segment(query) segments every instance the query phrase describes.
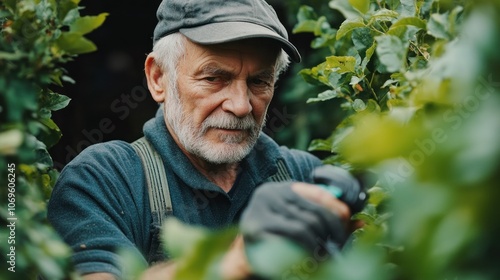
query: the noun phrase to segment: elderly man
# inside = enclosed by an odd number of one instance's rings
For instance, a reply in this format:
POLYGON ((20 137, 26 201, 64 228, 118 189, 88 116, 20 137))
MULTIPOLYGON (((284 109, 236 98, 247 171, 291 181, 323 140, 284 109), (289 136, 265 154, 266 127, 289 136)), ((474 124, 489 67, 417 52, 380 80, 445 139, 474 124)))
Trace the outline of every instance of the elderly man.
MULTIPOLYGON (((314 184, 311 174, 314 168, 323 165, 319 159, 307 153, 279 146, 261 131, 265 123, 266 112, 273 96, 275 82, 288 65, 290 56, 294 61, 300 61, 300 56, 296 48, 289 42, 285 28, 279 21, 274 10, 264 0, 165 0, 160 5, 157 14, 159 21, 154 33, 154 48, 145 60, 145 72, 152 98, 162 105, 154 118, 144 125, 144 137, 163 162, 161 170, 152 170, 158 173, 164 172, 167 196, 173 209, 153 209, 148 192, 147 170, 133 145, 122 141, 113 141, 94 145, 85 150, 62 171, 49 203, 48 218, 55 228, 74 251, 73 260, 78 271, 87 279, 113 279, 122 277, 116 251, 123 247, 132 248, 142 254, 149 264, 155 263, 145 275, 144 279, 153 279, 153 275, 161 275, 162 279, 171 279, 175 269, 175 263, 166 261, 168 257, 160 254, 158 236, 159 226, 155 211, 161 212, 160 219, 166 215, 172 215, 185 223, 213 228, 220 228, 240 222, 243 211, 249 211, 248 217, 255 224, 259 215, 266 215, 257 229, 283 235, 310 247, 301 235, 312 233, 331 236, 342 236, 350 216, 349 207, 314 184), (294 229, 277 229, 272 227, 286 227, 286 223, 273 223, 273 211, 265 212, 266 205, 285 208, 294 203, 304 205, 288 218, 294 229), (262 189, 259 201, 248 204, 256 189, 262 189), (284 181, 285 185, 266 183, 284 181)), ((238 238, 221 267, 221 276, 226 279, 243 279, 253 273, 245 258, 243 238, 238 238)))

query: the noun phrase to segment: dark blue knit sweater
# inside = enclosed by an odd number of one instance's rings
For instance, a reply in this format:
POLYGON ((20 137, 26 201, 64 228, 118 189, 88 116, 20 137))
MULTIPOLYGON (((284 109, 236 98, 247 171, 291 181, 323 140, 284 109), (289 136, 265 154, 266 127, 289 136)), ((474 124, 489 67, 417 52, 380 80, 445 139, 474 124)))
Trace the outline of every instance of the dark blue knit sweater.
MULTIPOLYGON (((143 255, 145 263, 152 246, 153 229, 148 196, 141 161, 129 143, 122 141, 112 141, 93 145, 83 151, 63 169, 52 194, 48 207, 48 220, 74 251, 73 258, 77 270, 83 274, 94 272, 108 272, 120 276, 119 258, 116 250, 124 247, 134 250, 143 255)), ((278 146, 273 140, 263 133, 251 153, 241 162, 239 175, 231 191, 227 194, 200 173, 190 162, 176 144, 166 128, 163 115, 159 112, 156 117, 145 123, 143 133, 159 152, 164 162, 173 206, 173 215, 186 223, 205 226, 209 228, 221 228, 238 222, 241 213, 255 189, 268 178, 277 172, 277 159, 283 160, 293 181, 311 182, 311 170, 322 163, 319 159, 305 152, 278 146)))

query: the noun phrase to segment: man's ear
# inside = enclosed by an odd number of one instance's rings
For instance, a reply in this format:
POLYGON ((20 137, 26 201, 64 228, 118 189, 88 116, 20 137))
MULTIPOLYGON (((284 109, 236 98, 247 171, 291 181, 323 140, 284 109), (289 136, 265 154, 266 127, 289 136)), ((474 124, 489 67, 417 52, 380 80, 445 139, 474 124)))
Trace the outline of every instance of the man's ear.
POLYGON ((156 63, 154 55, 151 52, 147 57, 145 61, 145 72, 147 80, 148 88, 150 92, 153 99, 158 103, 164 102, 166 93, 166 82, 167 84, 166 75, 157 63, 156 63))

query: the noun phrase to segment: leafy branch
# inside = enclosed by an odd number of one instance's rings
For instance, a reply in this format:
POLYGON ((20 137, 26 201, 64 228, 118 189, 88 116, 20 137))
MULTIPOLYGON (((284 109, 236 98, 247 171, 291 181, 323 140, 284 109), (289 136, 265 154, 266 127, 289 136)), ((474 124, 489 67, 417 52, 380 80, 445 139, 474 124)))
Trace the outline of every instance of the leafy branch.
MULTIPOLYGON (((71 251, 61 240, 46 220, 45 202, 48 198, 59 172, 54 169, 52 159, 47 150, 59 141, 62 134, 56 123, 51 118, 52 112, 66 107, 70 101, 69 97, 57 93, 52 90, 53 86, 63 86, 63 82, 74 82, 62 66, 82 54, 95 51, 97 47, 84 36, 104 23, 107 13, 94 16, 80 16, 79 0, 56 1, 52 0, 25 0, 21 1, 5 0, 0 5, 0 15, 2 27, 0 35, 0 164, 0 182, 7 182, 7 165, 14 166, 12 171, 16 179, 15 191, 9 197, 15 194, 15 212, 8 212, 7 188, 0 188, 1 206, 0 217, 5 224, 14 214, 18 222, 15 229, 15 242, 1 244, 2 252, 15 251, 15 257, 9 257, 3 254, 1 259, 4 264, 14 258, 16 276, 25 279, 33 279, 40 275, 47 279, 76 279, 77 275, 73 272, 69 258, 71 251)), ((5 269, 0 272, 1 279, 8 279, 12 272, 5 269)), ((1 236, 10 236, 9 228, 0 229, 1 236)))

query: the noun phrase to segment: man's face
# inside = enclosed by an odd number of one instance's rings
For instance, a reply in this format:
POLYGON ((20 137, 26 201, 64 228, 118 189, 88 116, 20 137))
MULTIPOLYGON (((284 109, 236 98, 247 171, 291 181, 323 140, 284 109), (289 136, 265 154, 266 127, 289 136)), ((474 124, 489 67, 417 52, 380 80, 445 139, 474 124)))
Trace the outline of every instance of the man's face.
POLYGON ((235 163, 241 160, 248 154, 255 143, 264 124, 267 108, 273 96, 275 76, 275 64, 278 51, 278 47, 266 45, 270 48, 263 48, 268 41, 256 40, 247 40, 238 42, 207 46, 203 46, 187 41, 185 55, 179 59, 177 75, 177 92, 171 87, 165 101, 165 116, 167 124, 176 141, 183 150, 196 157, 213 164, 235 163))

